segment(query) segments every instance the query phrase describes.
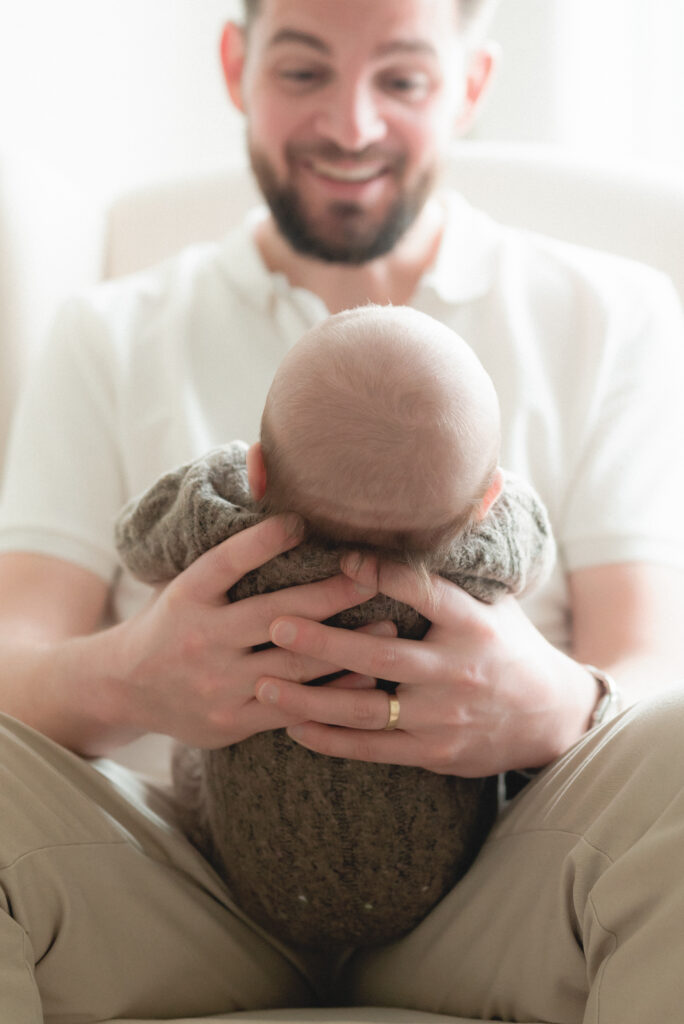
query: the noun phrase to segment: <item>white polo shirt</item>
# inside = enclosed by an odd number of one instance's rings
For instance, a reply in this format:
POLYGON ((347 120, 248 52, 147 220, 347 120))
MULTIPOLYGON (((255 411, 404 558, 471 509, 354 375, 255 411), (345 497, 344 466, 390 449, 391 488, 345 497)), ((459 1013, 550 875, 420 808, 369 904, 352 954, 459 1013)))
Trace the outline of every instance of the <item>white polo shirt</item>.
MULTIPOLYGON (((641 266, 501 227, 454 195, 447 197, 448 224, 436 264, 420 284, 413 305, 450 325, 471 344, 498 387, 503 419, 503 465, 529 478, 546 503, 558 542, 559 566, 547 585, 525 603, 530 617, 551 641, 566 648, 570 637, 565 571, 598 564, 637 561, 684 565, 684 537, 680 524, 684 487, 678 467, 684 428, 684 324, 674 289, 661 274, 641 266)), ((166 471, 227 440, 256 440, 265 394, 281 357, 303 332, 328 314, 320 298, 266 269, 253 240, 254 221, 265 213, 257 210, 221 244, 192 248, 157 268, 101 286, 69 302, 62 311, 22 399, 11 442, 0 513, 0 550, 40 552, 72 561, 112 583, 116 617, 131 615, 149 593, 120 571, 113 543, 113 522, 121 506, 166 471)))

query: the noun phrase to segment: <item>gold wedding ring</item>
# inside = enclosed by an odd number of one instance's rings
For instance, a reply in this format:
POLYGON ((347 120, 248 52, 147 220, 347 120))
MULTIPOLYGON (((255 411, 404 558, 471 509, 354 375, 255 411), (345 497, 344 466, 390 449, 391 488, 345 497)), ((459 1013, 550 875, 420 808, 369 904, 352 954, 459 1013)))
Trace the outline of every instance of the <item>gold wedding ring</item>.
POLYGON ((396 729, 398 727, 400 711, 400 703, 396 694, 388 694, 389 702, 389 714, 387 724, 383 727, 383 731, 388 731, 396 729))

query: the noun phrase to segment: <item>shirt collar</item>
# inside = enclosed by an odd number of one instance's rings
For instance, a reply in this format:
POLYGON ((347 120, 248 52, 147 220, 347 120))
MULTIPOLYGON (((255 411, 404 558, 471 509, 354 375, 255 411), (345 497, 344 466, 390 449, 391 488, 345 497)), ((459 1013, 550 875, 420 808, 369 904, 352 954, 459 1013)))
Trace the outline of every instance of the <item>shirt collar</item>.
POLYGON ((229 232, 223 243, 222 261, 224 269, 231 283, 251 306, 265 310, 272 301, 274 289, 281 287, 277 281, 284 276, 271 273, 264 263, 255 241, 255 231, 257 224, 268 214, 265 206, 261 205, 249 210, 239 225, 229 232))
MULTIPOLYGON (((434 263, 421 280, 418 291, 433 291, 444 303, 455 304, 472 301, 486 294, 493 286, 499 249, 504 229, 484 213, 470 206, 459 194, 450 191, 439 195, 445 210, 445 225, 441 244, 434 263)), ((268 214, 266 206, 260 206, 249 211, 241 224, 228 235, 224 249, 224 265, 233 284, 254 307, 267 309, 276 296, 292 291, 285 275, 268 271, 254 240, 256 224, 268 214)))
POLYGON ((445 208, 445 226, 441 244, 435 262, 422 279, 419 290, 432 290, 445 303, 456 304, 474 300, 486 294, 493 286, 499 249, 504 229, 487 215, 473 208, 456 192, 445 192, 440 196, 445 208))

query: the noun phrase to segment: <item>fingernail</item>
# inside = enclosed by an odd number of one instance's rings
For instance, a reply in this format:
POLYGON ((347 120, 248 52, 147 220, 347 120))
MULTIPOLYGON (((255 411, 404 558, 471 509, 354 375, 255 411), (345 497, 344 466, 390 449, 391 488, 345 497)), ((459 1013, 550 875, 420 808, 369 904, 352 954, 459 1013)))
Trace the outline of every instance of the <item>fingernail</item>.
POLYGON ((396 627, 390 622, 381 621, 373 624, 372 631, 376 636, 395 637, 397 632, 396 627))
POLYGON ((288 736, 297 741, 301 737, 304 732, 303 726, 299 725, 295 725, 287 728, 286 732, 288 736))
POLYGON ((365 597, 374 595, 378 589, 377 570, 376 563, 368 557, 366 553, 353 551, 344 555, 340 563, 341 568, 344 573, 354 580, 356 592, 365 597), (367 580, 371 571, 373 576, 372 585, 364 584, 357 578, 362 572, 367 580))
POLYGON ((266 681, 258 687, 256 695, 258 700, 265 703, 276 703, 279 696, 279 687, 274 682, 266 681))
POLYGON ((341 567, 343 570, 352 574, 358 573, 362 568, 364 561, 364 554, 354 551, 344 555, 341 561, 341 567))
POLYGON ((297 632, 296 628, 293 624, 286 622, 279 622, 274 625, 271 630, 271 638, 272 642, 285 646, 293 642, 296 638, 297 632))
POLYGON ((284 522, 288 537, 288 538, 299 539, 304 535, 304 521, 298 514, 287 514, 284 522))

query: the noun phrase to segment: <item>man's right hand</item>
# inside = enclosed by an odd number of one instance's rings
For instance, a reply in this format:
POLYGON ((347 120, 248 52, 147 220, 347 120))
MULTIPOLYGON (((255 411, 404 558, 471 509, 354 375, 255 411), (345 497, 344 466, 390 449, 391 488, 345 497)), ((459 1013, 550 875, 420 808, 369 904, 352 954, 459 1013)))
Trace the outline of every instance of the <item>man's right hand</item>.
MULTIPOLYGON (((304 682, 337 670, 336 666, 274 648, 254 651, 253 647, 268 643, 270 624, 278 616, 291 615, 321 620, 370 598, 376 591, 365 589, 343 575, 230 604, 226 593, 240 577, 300 543, 299 524, 294 517, 278 516, 243 531, 207 552, 161 591, 135 616, 113 627, 98 631, 98 620, 106 598, 107 586, 92 574, 56 559, 29 555, 9 555, 0 560, 0 700, 0 709, 24 720, 66 746, 86 755, 98 755, 148 732, 166 734, 193 745, 207 747, 229 745, 258 732, 296 724, 292 717, 258 703, 254 696, 256 681, 266 675, 304 682)), ((345 685, 364 685, 364 680, 351 678, 345 685)), ((380 623, 372 632, 392 628, 380 623)))
POLYGON ((290 717, 260 704, 254 697, 256 681, 262 676, 276 674, 300 683, 337 670, 338 666, 295 656, 276 648, 253 651, 255 647, 269 642, 269 626, 278 615, 289 614, 320 620, 369 599, 376 591, 356 584, 342 574, 320 582, 261 595, 230 604, 226 593, 242 576, 298 544, 301 538, 296 517, 278 516, 233 536, 203 555, 163 589, 137 616, 116 627, 116 675, 112 685, 125 695, 126 718, 140 731, 162 732, 195 746, 214 747, 235 743, 255 733, 294 724, 290 717))

